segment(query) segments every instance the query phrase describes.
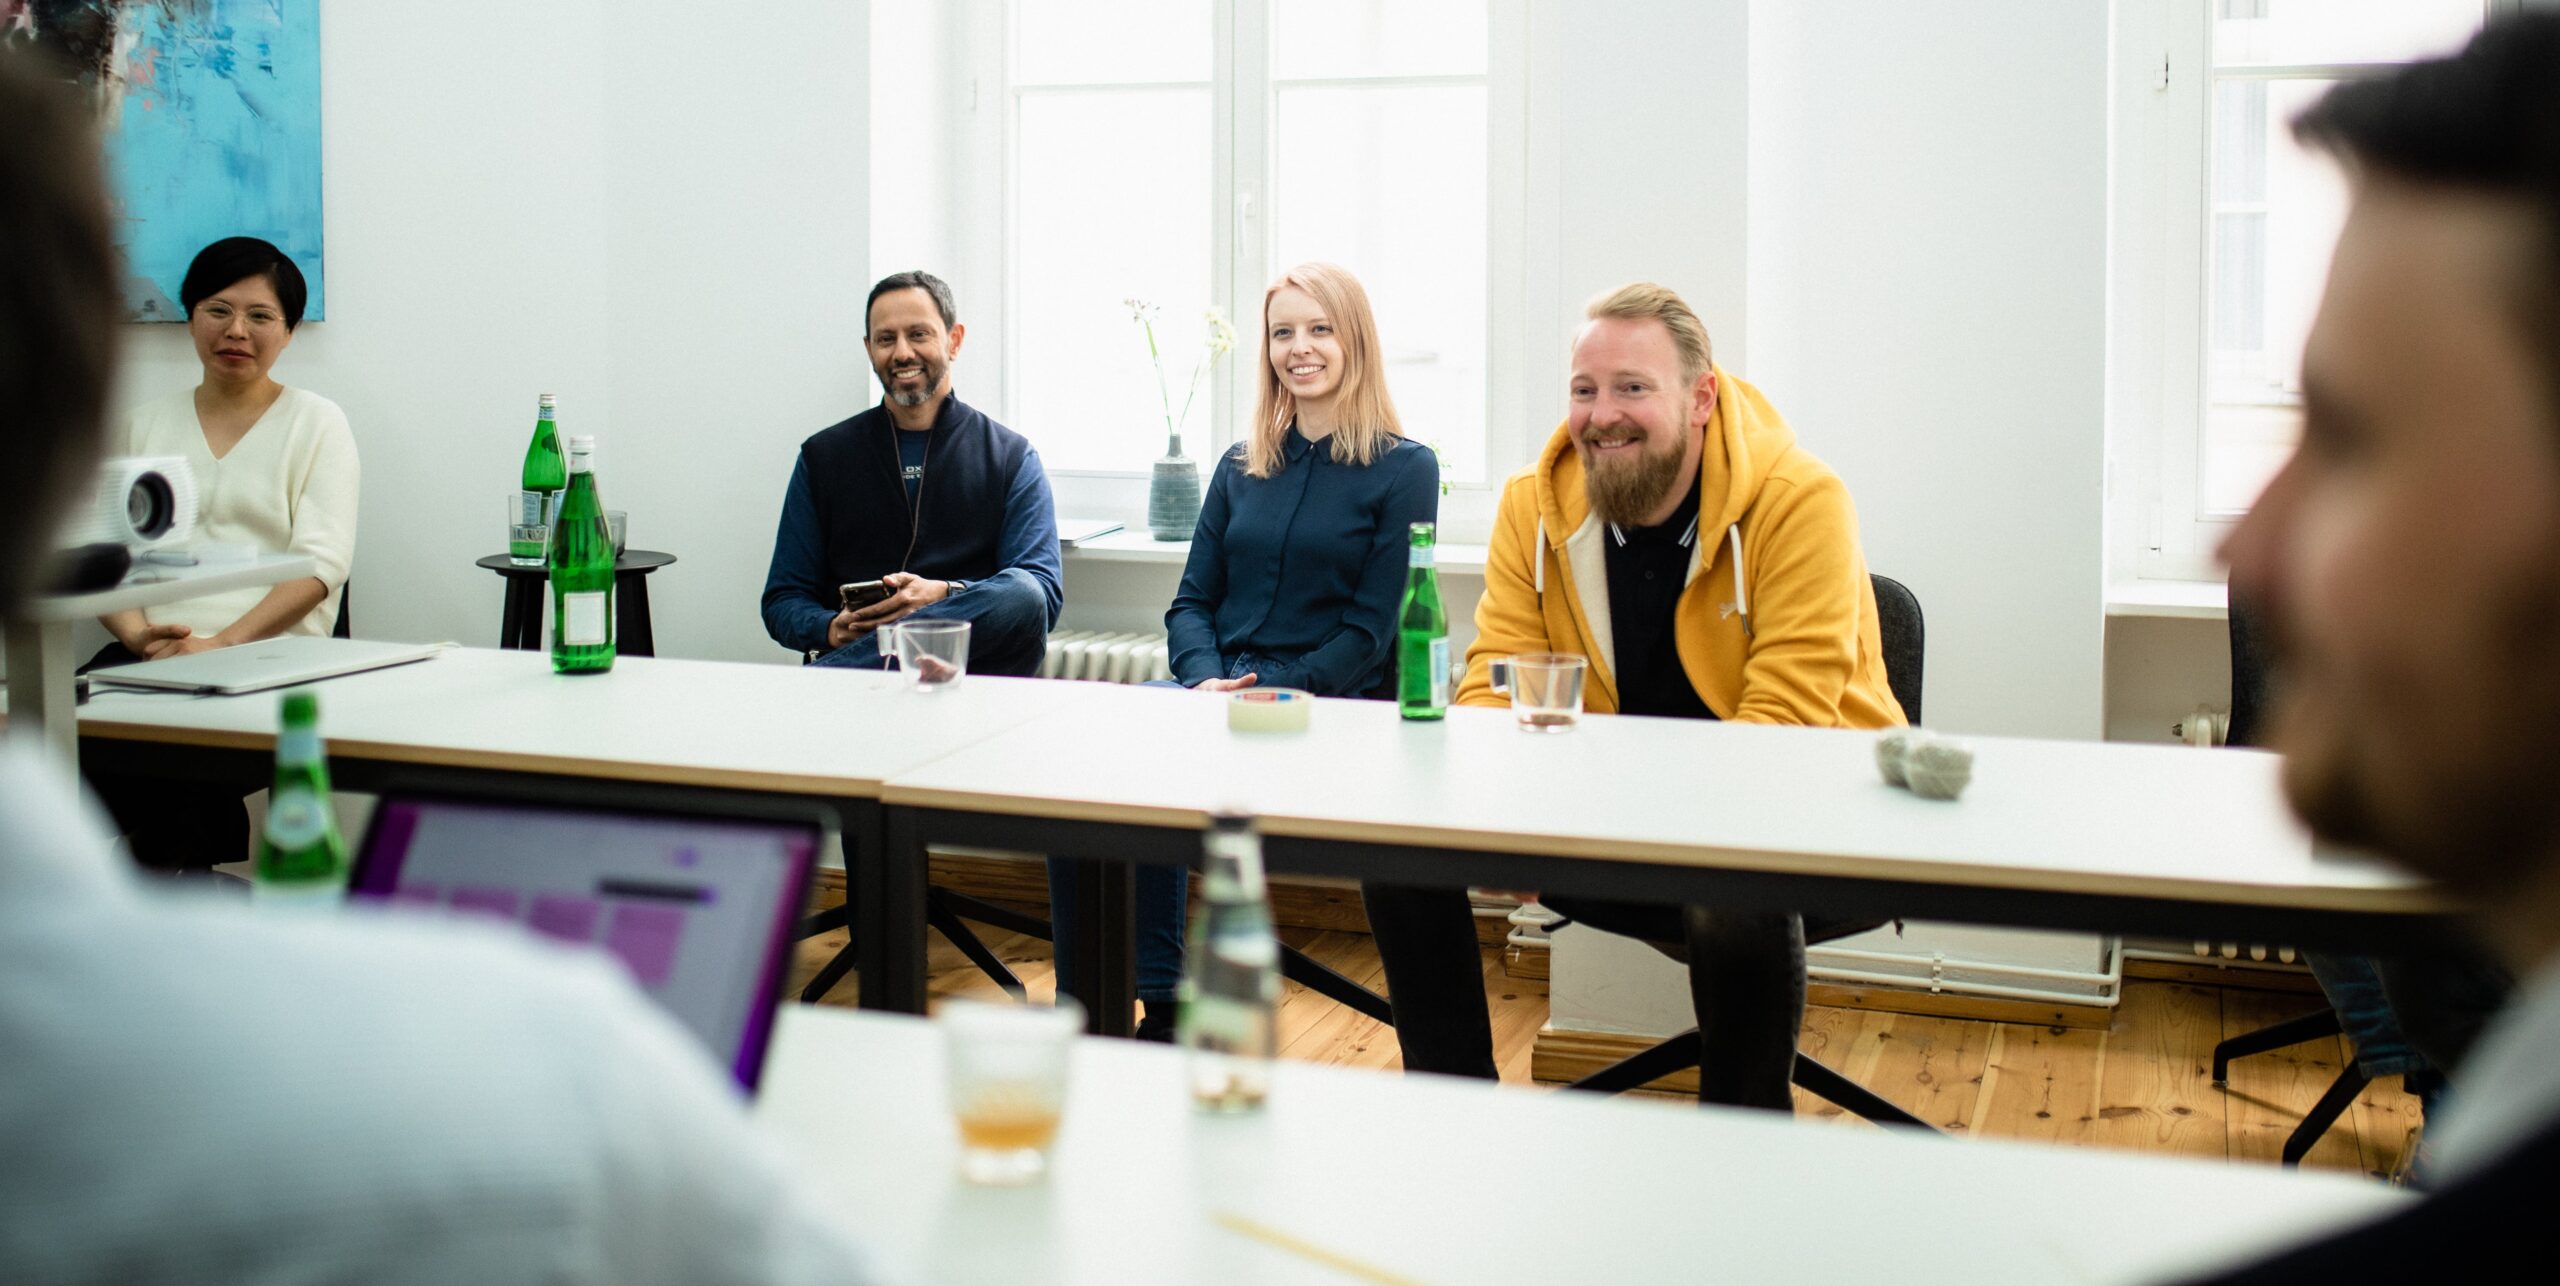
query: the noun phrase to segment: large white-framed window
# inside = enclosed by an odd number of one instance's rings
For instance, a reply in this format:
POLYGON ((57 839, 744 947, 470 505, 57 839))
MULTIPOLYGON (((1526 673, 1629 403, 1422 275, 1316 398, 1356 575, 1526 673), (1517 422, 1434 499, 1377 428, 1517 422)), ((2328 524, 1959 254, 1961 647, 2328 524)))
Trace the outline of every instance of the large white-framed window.
POLYGON ((1165 402, 1180 414, 1211 306, 1236 325, 1240 345, 1196 390, 1184 429, 1184 452, 1205 462, 1242 434, 1251 414, 1262 349, 1257 331, 1263 290, 1277 271, 1308 258, 1340 262, 1363 281, 1378 317, 1389 383, 1408 433, 1439 448, 1454 487, 1482 490, 1515 466, 1526 439, 1516 382, 1495 379, 1505 353, 1497 300, 1518 295, 1527 0, 1095 0, 1071 6, 1040 0, 993 0, 954 20, 941 100, 954 106, 946 152, 950 253, 984 289, 963 300, 970 399, 1001 411, 1084 496, 1103 480, 1141 476, 1164 448, 1165 402), (1154 303, 1165 389, 1124 300, 1154 303))
POLYGON ((2110 506, 2118 542, 2114 573, 2152 579, 2220 579, 2215 550, 2293 448, 2300 428, 2299 360, 2347 201, 2344 180, 2333 162, 2296 145, 2291 120, 2335 84, 2456 48, 2516 0, 2142 0, 2119 9, 2115 231, 2117 435, 2111 450, 2110 506))

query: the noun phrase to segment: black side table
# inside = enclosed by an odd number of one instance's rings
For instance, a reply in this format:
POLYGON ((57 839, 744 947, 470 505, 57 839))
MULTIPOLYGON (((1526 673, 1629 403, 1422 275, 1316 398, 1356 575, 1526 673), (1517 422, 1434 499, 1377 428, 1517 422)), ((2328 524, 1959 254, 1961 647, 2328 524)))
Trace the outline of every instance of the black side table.
MULTIPOLYGON (((542 637, 547 570, 544 566, 516 566, 508 554, 479 558, 475 565, 501 574, 505 589, 499 645, 502 649, 543 650, 546 645, 542 637)), ((634 656, 654 656, 654 643, 647 585, 648 574, 678 561, 676 556, 665 552, 627 549, 616 558, 616 653, 634 656)))

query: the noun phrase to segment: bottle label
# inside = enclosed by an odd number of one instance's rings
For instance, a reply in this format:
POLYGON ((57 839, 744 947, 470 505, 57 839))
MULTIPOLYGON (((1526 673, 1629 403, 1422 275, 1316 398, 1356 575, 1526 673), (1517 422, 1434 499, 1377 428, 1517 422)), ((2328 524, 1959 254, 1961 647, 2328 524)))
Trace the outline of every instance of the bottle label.
POLYGON ((607 643, 608 595, 605 591, 568 592, 562 596, 560 612, 561 643, 568 646, 591 646, 607 643))
POLYGON ((1436 550, 1433 545, 1409 546, 1409 568, 1433 568, 1436 562, 1436 550))
POLYGON ((276 789, 271 795, 266 820, 265 837, 268 844, 279 850, 293 852, 315 847, 326 838, 330 821, 327 802, 307 785, 288 785, 276 789))
POLYGON ((322 742, 316 725, 285 726, 280 730, 275 745, 275 758, 279 765, 306 765, 319 762, 322 757, 322 742))
POLYGON ((1428 662, 1430 677, 1430 704, 1434 709, 1445 708, 1450 702, 1450 682, 1451 668, 1449 639, 1444 635, 1430 640, 1428 652, 1428 662))

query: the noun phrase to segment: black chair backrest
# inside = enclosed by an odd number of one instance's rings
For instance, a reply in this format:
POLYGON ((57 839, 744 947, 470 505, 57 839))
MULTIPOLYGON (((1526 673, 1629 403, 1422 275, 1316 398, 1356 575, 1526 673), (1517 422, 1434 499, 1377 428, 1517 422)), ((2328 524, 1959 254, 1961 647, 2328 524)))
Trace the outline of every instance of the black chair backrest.
POLYGON ((346 582, 341 584, 340 595, 340 606, 332 633, 332 637, 341 639, 351 638, 351 582, 346 582))
POLYGON ((1925 622, 1920 602, 1908 587, 1891 578, 1878 574, 1871 576, 1879 613, 1879 628, 1889 687, 1910 723, 1922 723, 1922 699, 1925 657, 1925 622))
POLYGON ((2231 678, 2231 701, 2225 744, 2243 746, 2261 746, 2260 722, 2269 697, 2271 660, 2257 609, 2235 593, 2230 596, 2228 608, 2231 678))

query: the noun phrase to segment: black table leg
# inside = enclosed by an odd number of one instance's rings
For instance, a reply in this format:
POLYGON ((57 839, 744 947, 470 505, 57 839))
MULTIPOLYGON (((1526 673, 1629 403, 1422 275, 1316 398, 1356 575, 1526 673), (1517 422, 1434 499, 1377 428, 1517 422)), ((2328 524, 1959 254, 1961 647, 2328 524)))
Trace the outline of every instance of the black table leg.
POLYGON ((846 803, 844 840, 849 895, 854 899, 854 941, 861 973, 859 1001, 862 1008, 917 1014, 925 1012, 927 994, 925 959, 927 865, 922 832, 912 809, 885 808, 875 801, 863 800, 846 803))
POLYGON ((500 648, 514 650, 540 650, 543 646, 541 636, 545 582, 540 576, 506 576, 501 631, 500 648))
POLYGON ((1074 997, 1087 1011, 1087 1032, 1097 1035, 1128 1037, 1134 1033, 1135 981, 1134 944, 1134 882, 1132 865, 1126 861, 1077 859, 1074 886, 1079 932, 1072 941, 1054 944, 1057 950, 1074 953, 1071 974, 1079 983, 1074 997))
POLYGON ((625 572, 617 575, 617 654, 633 656, 654 656, 654 641, 646 572, 625 572))

